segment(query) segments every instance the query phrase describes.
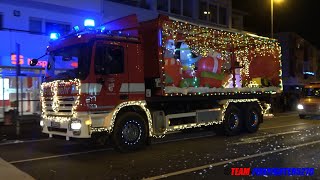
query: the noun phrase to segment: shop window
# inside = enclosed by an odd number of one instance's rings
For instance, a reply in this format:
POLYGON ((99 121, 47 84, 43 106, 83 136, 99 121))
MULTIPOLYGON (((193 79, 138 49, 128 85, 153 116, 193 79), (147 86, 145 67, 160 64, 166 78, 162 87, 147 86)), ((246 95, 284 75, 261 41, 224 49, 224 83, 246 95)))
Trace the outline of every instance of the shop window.
POLYGON ((45 24, 46 34, 48 35, 53 32, 56 32, 61 34, 62 35, 66 34, 70 32, 70 25, 65 23, 48 22, 45 22, 45 24))
POLYGON ((193 7, 193 0, 183 0, 183 15, 188 17, 192 17, 193 7))
POLYGON ((166 0, 157 0, 157 9, 163 11, 168 12, 168 2, 170 1, 166 0))
POLYGON ((227 8, 223 7, 219 7, 219 24, 223 25, 227 25, 227 8))
POLYGON ((124 51, 122 46, 110 45, 97 45, 95 56, 95 73, 98 74, 119 74, 124 72, 124 51))
POLYGON ((170 11, 171 13, 181 15, 181 0, 170 0, 170 11))
POLYGON ((42 33, 42 20, 37 18, 30 18, 29 21, 29 30, 31 33, 35 33, 37 34, 42 33))

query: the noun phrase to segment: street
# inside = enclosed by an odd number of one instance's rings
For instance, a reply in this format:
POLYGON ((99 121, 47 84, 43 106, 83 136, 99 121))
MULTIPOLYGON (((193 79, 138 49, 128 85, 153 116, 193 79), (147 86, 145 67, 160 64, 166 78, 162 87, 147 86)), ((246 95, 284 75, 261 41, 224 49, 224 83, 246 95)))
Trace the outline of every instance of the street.
POLYGON ((228 137, 217 135, 211 131, 192 132, 169 135, 165 138, 152 140, 152 144, 143 150, 125 154, 114 151, 111 146, 101 147, 91 147, 83 143, 72 141, 66 141, 62 139, 43 139, 15 142, 11 142, 0 144, 0 155, 3 159, 36 179, 144 179, 159 179, 163 178, 172 179, 227 179, 232 178, 230 168, 235 167, 248 167, 283 168, 288 167, 315 168, 315 173, 312 179, 319 177, 320 159, 319 151, 320 147, 320 118, 314 117, 301 120, 296 113, 286 113, 264 121, 257 133, 251 134, 244 133, 239 136, 228 137))

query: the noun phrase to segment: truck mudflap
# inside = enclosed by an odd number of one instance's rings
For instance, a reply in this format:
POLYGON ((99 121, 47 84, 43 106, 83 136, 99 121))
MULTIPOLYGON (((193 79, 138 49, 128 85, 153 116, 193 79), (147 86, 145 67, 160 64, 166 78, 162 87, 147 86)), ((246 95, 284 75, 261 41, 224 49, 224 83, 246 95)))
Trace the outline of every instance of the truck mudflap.
POLYGON ((52 135, 65 136, 67 141, 70 137, 75 138, 91 138, 91 128, 89 123, 88 120, 74 119, 72 119, 68 121, 59 121, 56 119, 42 119, 40 123, 42 127, 42 132, 49 135, 49 137, 50 137, 54 136, 52 135))

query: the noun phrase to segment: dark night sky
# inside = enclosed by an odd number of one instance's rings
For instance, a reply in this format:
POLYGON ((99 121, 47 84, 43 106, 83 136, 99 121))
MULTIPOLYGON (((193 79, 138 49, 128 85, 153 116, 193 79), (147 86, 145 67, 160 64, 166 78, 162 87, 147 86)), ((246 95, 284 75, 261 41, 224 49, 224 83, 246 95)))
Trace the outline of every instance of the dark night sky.
MULTIPOLYGON (((274 33, 281 32, 295 32, 320 49, 320 26, 319 28, 320 20, 320 0, 284 0, 281 4, 274 3, 274 33)), ((251 31, 256 33, 260 35, 269 35, 271 32, 270 0, 232 0, 233 6, 234 9, 238 9, 247 12, 248 16, 245 17, 244 22, 245 30, 251 31)))

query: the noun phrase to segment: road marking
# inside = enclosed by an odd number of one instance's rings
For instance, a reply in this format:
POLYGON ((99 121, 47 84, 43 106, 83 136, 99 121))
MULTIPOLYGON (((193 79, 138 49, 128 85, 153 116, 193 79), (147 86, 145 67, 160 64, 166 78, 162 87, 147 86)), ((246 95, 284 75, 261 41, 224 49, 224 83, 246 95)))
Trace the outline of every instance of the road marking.
POLYGON ((247 144, 253 143, 257 143, 261 142, 267 138, 275 136, 283 135, 292 134, 300 132, 301 131, 290 131, 286 132, 273 134, 270 134, 259 136, 245 138, 241 138, 240 141, 242 142, 231 143, 232 145, 247 144))
POLYGON ((287 115, 279 116, 275 116, 272 118, 271 119, 277 118, 288 117, 297 116, 298 118, 298 114, 293 114, 291 115, 287 115))
POLYGON ((23 160, 9 161, 9 163, 13 164, 27 162, 42 160, 56 158, 68 156, 71 156, 78 155, 91 153, 104 151, 113 150, 112 148, 104 148, 106 149, 101 149, 88 151, 72 153, 58 155, 42 157, 38 158, 27 159, 23 160))
POLYGON ((16 144, 27 143, 38 142, 52 140, 48 138, 47 139, 43 139, 33 140, 26 140, 28 141, 19 140, 9 141, 11 142, 0 143, 0 146, 9 145, 16 144))
POLYGON ((293 146, 279 149, 265 152, 251 155, 230 160, 209 164, 192 168, 182 170, 165 174, 160 175, 152 177, 144 178, 146 180, 153 180, 170 177, 170 176, 174 176, 192 172, 197 171, 204 169, 210 168, 235 162, 253 158, 267 155, 284 151, 297 148, 316 144, 320 143, 320 140, 316 140, 318 141, 314 141, 306 143, 293 146))
POLYGON ((260 128, 260 130, 272 129, 285 127, 296 126, 301 125, 308 124, 310 123, 299 123, 297 124, 286 125, 280 126, 268 127, 264 128, 260 128))
POLYGON ((203 138, 215 136, 216 135, 215 133, 213 134, 203 136, 199 136, 187 138, 174 139, 172 140, 162 141, 151 143, 154 144, 162 144, 172 142, 176 142, 180 141, 189 140, 203 138))

